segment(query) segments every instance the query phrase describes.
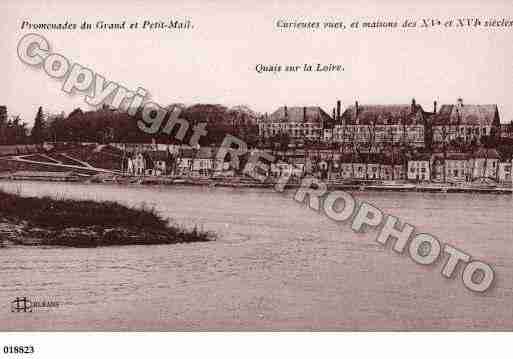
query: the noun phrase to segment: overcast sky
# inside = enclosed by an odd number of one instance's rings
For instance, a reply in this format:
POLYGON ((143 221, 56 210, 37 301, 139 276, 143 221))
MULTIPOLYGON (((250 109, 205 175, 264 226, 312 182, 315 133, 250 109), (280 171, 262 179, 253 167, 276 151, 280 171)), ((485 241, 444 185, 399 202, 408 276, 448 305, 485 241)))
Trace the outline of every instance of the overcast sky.
POLYGON ((180 19, 191 19, 195 28, 189 31, 40 31, 50 42, 53 50, 131 89, 141 86, 150 92, 153 100, 162 105, 173 103, 217 103, 229 106, 244 104, 259 112, 271 112, 281 105, 296 106, 319 105, 329 113, 339 98, 345 108, 357 100, 362 104, 382 104, 409 103, 413 97, 427 110, 431 110, 435 99, 439 104, 454 103, 459 96, 467 103, 498 103, 502 122, 513 120, 512 82, 513 78, 513 27, 497 29, 407 30, 402 29, 361 31, 319 30, 283 31, 276 27, 277 19, 313 21, 342 20, 347 23, 353 20, 395 20, 402 23, 405 18, 416 19, 433 17, 443 19, 471 16, 486 18, 513 18, 512 1, 489 1, 485 4, 459 1, 431 1, 429 6, 416 5, 414 1, 399 1, 378 5, 327 0, 310 5, 287 1, 254 1, 245 6, 239 1, 221 1, 216 4, 203 1, 114 1, 108 6, 105 1, 63 1, 3 0, 0 6, 0 63, 4 72, 0 88, 0 104, 6 105, 10 114, 19 114, 28 122, 32 124, 38 105, 51 112, 70 111, 78 106, 87 111, 92 109, 83 102, 83 94, 67 95, 60 90, 62 83, 49 78, 43 70, 31 68, 20 61, 16 53, 17 42, 29 31, 19 29, 23 20, 35 23, 81 22, 85 20, 94 24, 100 20, 108 22, 180 19), (257 74, 254 66, 258 64, 302 64, 306 63, 341 64, 346 71, 331 73, 299 73, 257 74))

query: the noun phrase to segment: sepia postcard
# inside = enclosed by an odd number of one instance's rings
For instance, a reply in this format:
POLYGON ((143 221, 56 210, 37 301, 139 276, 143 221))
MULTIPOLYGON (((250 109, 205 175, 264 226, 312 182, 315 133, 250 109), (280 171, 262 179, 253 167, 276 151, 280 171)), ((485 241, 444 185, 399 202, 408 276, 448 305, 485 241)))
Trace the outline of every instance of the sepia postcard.
MULTIPOLYGON (((513 327, 513 4, 509 1, 366 2, 325 0, 307 3, 296 1, 153 1, 3 0, 0 11, 0 332, 109 332, 162 331, 166 332, 399 331, 511 331, 513 327)), ((31 345, 5 341, 3 355, 38 354, 31 345)))

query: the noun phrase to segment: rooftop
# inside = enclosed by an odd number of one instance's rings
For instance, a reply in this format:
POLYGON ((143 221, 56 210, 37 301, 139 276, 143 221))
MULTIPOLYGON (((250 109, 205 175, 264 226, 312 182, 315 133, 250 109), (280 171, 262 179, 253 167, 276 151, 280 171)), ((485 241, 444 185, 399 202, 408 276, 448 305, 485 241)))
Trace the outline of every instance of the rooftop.
POLYGON ((308 122, 312 123, 321 122, 331 122, 332 118, 323 110, 319 106, 298 107, 300 106, 292 107, 282 106, 270 115, 269 120, 272 122, 308 122))
POLYGON ((433 120, 435 125, 440 125, 449 124, 454 125, 458 124, 465 125, 471 125, 490 126, 495 123, 499 125, 499 119, 498 106, 495 104, 466 104, 461 103, 454 105, 442 105, 438 113, 433 120))
POLYGON ((347 124, 357 124, 369 125, 373 124, 378 125, 410 125, 416 123, 418 118, 417 115, 419 112, 423 113, 422 106, 414 104, 371 105, 353 105, 347 108, 343 113, 341 117, 342 121, 347 124))

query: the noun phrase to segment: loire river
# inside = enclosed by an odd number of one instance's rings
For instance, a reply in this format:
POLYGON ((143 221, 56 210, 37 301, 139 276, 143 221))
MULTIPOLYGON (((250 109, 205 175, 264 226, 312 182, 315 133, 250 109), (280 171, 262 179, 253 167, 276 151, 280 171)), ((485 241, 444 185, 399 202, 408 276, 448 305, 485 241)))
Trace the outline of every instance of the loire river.
POLYGON ((185 226, 197 226, 217 232, 219 240, 215 242, 171 245, 106 247, 90 249, 43 247, 14 247, 0 250, 0 330, 262 330, 467 329, 513 329, 513 198, 505 195, 439 194, 359 192, 355 195, 416 226, 419 231, 431 233, 440 239, 493 266, 496 276, 495 286, 486 293, 477 294, 466 289, 461 280, 461 269, 455 279, 443 278, 440 273, 445 258, 432 266, 417 265, 407 255, 399 255, 375 242, 376 231, 354 234, 347 224, 337 224, 293 201, 291 195, 277 194, 271 190, 188 187, 158 187, 29 182, 0 182, 0 188, 12 191, 21 190, 23 195, 47 195, 117 201, 131 205, 149 204, 156 207, 160 213, 185 226), (11 313, 11 303, 16 297, 59 302, 59 308, 38 309, 32 313, 11 313))

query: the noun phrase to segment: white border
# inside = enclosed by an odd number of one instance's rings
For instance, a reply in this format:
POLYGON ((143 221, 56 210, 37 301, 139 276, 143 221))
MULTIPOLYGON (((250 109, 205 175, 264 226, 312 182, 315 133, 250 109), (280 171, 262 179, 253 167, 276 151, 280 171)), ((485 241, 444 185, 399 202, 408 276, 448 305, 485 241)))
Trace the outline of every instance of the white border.
POLYGON ((498 358, 511 356, 511 345, 512 333, 306 333, 215 333, 144 333, 140 332, 116 333, 87 333, 0 333, 0 358, 49 358, 53 359, 128 358, 223 358, 250 359, 279 358, 389 358, 428 359, 441 358, 498 358), (8 355, 3 353, 3 346, 8 345, 34 345, 35 354, 8 355))

